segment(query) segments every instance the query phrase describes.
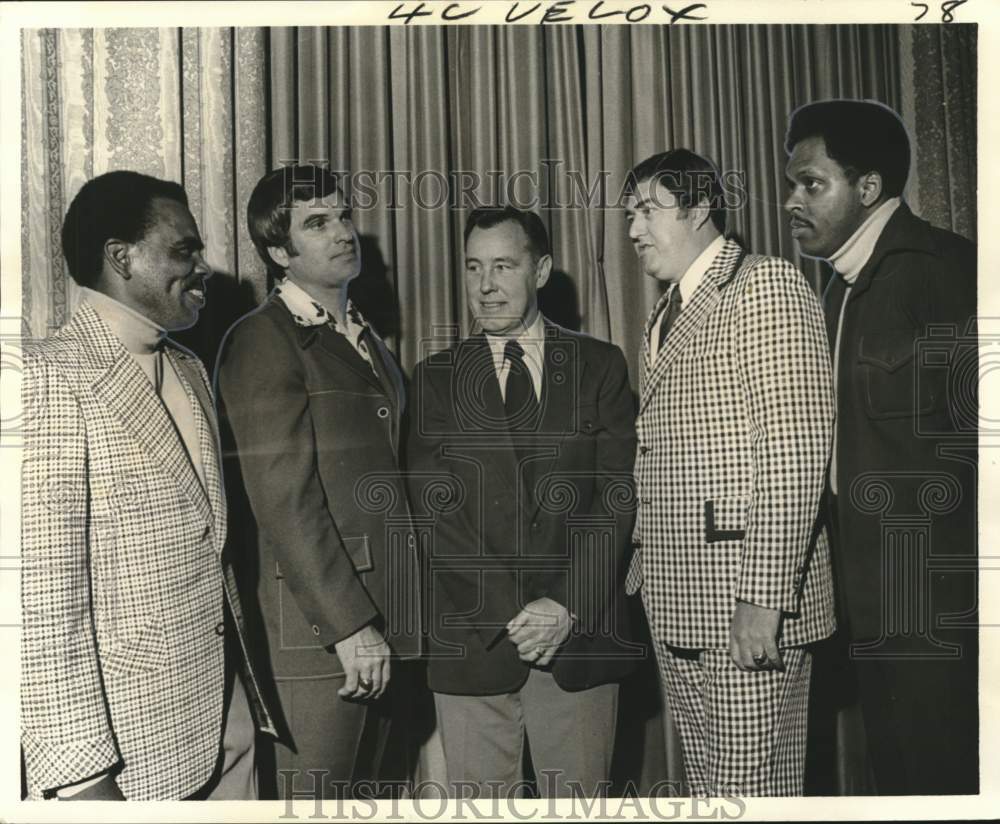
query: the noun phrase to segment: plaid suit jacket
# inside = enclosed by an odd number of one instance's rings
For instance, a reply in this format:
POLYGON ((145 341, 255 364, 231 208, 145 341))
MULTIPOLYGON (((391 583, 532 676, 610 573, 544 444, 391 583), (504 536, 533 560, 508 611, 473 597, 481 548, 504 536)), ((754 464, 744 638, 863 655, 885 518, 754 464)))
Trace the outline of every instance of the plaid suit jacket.
POLYGON ((636 479, 639 502, 635 552, 627 583, 631 591, 640 585, 653 636, 682 648, 728 648, 730 622, 737 599, 783 611, 780 646, 801 645, 830 635, 835 628, 828 540, 817 518, 830 447, 834 409, 825 327, 819 302, 795 266, 778 258, 744 256, 738 242, 727 241, 674 325, 655 362, 650 362, 649 332, 667 297, 665 293, 647 322, 643 343, 636 479))
MULTIPOLYGON (((84 302, 68 325, 48 339, 25 344, 23 389, 25 433, 22 468, 22 634, 21 734, 30 797, 38 798, 55 789, 112 769, 126 799, 180 799, 198 790, 211 776, 220 749, 224 694, 224 639, 230 625, 240 634, 242 615, 234 580, 222 554, 226 533, 226 508, 221 486, 216 427, 205 369, 194 355, 169 341, 165 351, 188 394, 197 425, 205 479, 203 487, 169 417, 142 370, 92 308, 84 302)), ((248 694, 261 728, 274 730, 249 669, 248 694)))

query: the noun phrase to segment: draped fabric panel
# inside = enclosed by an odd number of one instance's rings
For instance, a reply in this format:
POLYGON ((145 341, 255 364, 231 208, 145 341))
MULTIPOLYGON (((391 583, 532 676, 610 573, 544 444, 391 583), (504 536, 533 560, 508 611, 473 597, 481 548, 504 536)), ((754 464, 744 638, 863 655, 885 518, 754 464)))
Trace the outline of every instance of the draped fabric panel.
MULTIPOLYGON (((783 137, 788 114, 801 103, 821 97, 860 97, 880 100, 899 109, 898 29, 886 26, 518 27, 449 27, 271 30, 271 86, 273 147, 272 166, 294 159, 323 160, 345 172, 395 171, 397 188, 379 187, 379 202, 357 212, 367 250, 377 250, 387 267, 363 281, 387 277, 398 301, 399 325, 386 327, 406 368, 470 328, 461 274, 461 234, 473 191, 480 202, 516 201, 529 204, 535 194, 552 235, 555 274, 542 302, 559 320, 622 345, 634 374, 639 346, 635 331, 659 296, 659 285, 639 275, 617 197, 631 165, 656 151, 685 145, 711 156, 722 170, 742 175, 746 204, 732 215, 730 228, 758 252, 797 257, 782 206, 785 191, 783 137), (448 181, 451 208, 432 208, 441 181, 448 181), (460 180, 470 174, 478 184, 463 190, 460 180), (510 185, 490 185, 497 173, 510 185)), ((802 266, 820 289, 820 267, 807 261, 802 266)))
POLYGON ((914 140, 915 170, 909 190, 921 216, 933 223, 975 240, 977 233, 976 221, 977 51, 976 27, 973 23, 939 27, 918 26, 908 27, 902 32, 903 44, 901 59, 905 79, 903 114, 914 140))
POLYGON ((71 199, 87 179, 113 169, 128 169, 183 182, 206 245, 207 258, 217 274, 210 282, 209 303, 197 328, 181 337, 203 353, 218 343, 219 330, 264 295, 263 268, 248 237, 243 211, 251 188, 265 170, 265 34, 260 29, 108 29, 25 30, 22 34, 22 207, 22 269, 23 325, 26 335, 43 336, 65 323, 79 301, 79 291, 69 277, 60 251, 61 222, 71 199))
MULTIPOLYGON (((200 322, 179 338, 211 365, 225 329, 264 297, 270 284, 246 231, 245 211, 250 192, 264 171, 294 161, 326 163, 345 176, 363 246, 363 274, 351 287, 356 300, 409 370, 418 360, 470 331, 462 264, 462 231, 473 193, 483 203, 542 197, 538 208, 551 230, 556 271, 541 297, 545 312, 558 321, 613 341, 623 347, 635 378, 641 327, 661 288, 639 272, 617 197, 629 167, 654 152, 684 145, 713 157, 723 172, 741 175, 745 204, 731 215, 729 228, 755 251, 798 259, 784 214, 785 118, 798 105, 824 96, 878 99, 901 111, 916 145, 909 197, 931 221, 975 237, 975 28, 970 26, 608 26, 283 28, 49 29, 22 31, 22 325, 26 335, 44 336, 67 321, 80 297, 62 261, 59 236, 65 209, 84 181, 107 170, 127 168, 184 182, 215 272, 200 322)), ((637 778, 641 787, 682 776, 679 746, 668 719, 658 711, 655 677, 649 672, 623 696, 621 778, 637 778)), ((813 737, 830 770, 824 792, 865 789, 863 750, 851 709, 818 703, 828 722, 813 737)), ((440 777, 440 751, 432 737, 423 749, 422 777, 440 777)), ((798 261, 818 290, 825 275, 813 261, 798 261)))

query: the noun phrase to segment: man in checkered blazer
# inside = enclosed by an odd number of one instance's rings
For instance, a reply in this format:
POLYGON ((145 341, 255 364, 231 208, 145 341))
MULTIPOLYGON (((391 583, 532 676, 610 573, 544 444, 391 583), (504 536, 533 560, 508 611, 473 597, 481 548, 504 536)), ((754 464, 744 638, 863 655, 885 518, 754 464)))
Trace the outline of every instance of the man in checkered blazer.
POLYGON ((232 572, 225 557, 226 507, 221 485, 217 429, 207 376, 199 359, 167 338, 167 332, 193 325, 205 300, 205 280, 212 273, 202 256, 203 245, 180 185, 120 170, 85 183, 68 210, 61 239, 70 274, 83 289, 84 299, 71 321, 51 338, 25 344, 23 389, 25 428, 22 474, 22 635, 21 738, 30 798, 170 800, 190 797, 244 799, 255 797, 254 749, 255 725, 274 731, 243 652, 242 615, 232 572))
POLYGON ((810 656, 806 645, 831 635, 835 628, 828 543, 817 517, 831 439, 833 400, 825 329, 820 305, 799 270, 784 260, 747 254, 735 240, 726 240, 724 194, 714 165, 688 150, 680 149, 653 156, 635 167, 625 204, 630 236, 645 272, 669 286, 648 319, 643 339, 636 479, 639 502, 635 552, 626 585, 631 593, 641 588, 667 700, 681 735, 689 784, 696 793, 782 796, 802 794, 810 656))

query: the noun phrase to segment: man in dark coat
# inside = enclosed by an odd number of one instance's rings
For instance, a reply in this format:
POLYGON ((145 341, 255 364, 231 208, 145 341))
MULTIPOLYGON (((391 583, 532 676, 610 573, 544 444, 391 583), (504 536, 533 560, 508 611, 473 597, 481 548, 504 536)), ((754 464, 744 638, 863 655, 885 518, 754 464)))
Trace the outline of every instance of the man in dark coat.
POLYGON ((901 197, 909 170, 910 150, 905 129, 894 111, 874 102, 838 100, 808 104, 792 113, 786 138, 790 193, 785 206, 802 253, 829 261, 835 271, 824 298, 835 375, 837 422, 829 475, 829 498, 835 538, 834 564, 856 673, 877 792, 881 794, 976 793, 978 787, 976 577, 976 428, 977 424, 976 253, 974 243, 915 217, 901 197))
POLYGON ((474 210, 465 229, 465 280, 470 309, 481 331, 419 363, 413 376, 407 452, 412 501, 423 502, 430 533, 424 592, 430 617, 428 677, 435 701, 450 782, 468 782, 503 797, 522 788, 522 759, 527 741, 541 796, 605 793, 615 733, 617 684, 643 650, 627 642, 623 581, 634 512, 631 471, 635 447, 635 407, 622 351, 608 343, 558 327, 539 314, 536 291, 546 283, 552 264, 547 233, 538 215, 509 208, 474 210))
POLYGON ((347 296, 347 287, 360 270, 360 250, 349 207, 330 172, 313 166, 289 166, 267 174, 257 185, 248 203, 248 229, 260 255, 281 280, 260 307, 237 322, 227 334, 218 359, 217 380, 220 415, 232 451, 225 471, 234 507, 244 494, 253 514, 233 550, 256 585, 260 624, 254 651, 272 673, 281 736, 272 771, 280 797, 345 795, 353 781, 375 777, 393 713, 387 690, 394 657, 419 655, 417 557, 404 484, 397 462, 405 384, 392 356, 347 296))

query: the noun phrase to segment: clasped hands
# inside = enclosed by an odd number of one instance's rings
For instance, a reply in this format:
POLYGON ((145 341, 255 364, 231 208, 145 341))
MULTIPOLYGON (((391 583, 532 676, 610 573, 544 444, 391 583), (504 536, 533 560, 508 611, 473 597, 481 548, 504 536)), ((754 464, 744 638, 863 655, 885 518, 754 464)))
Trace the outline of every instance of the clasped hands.
POLYGON ((528 603, 506 626, 509 641, 516 645, 520 659, 525 662, 539 666, 546 666, 551 662, 558 649, 569 637, 572 621, 569 611, 562 605, 546 596, 528 603))
POLYGON ((781 617, 780 611, 738 600, 731 622, 729 650, 733 661, 741 671, 784 670, 784 665, 777 643, 781 617))

